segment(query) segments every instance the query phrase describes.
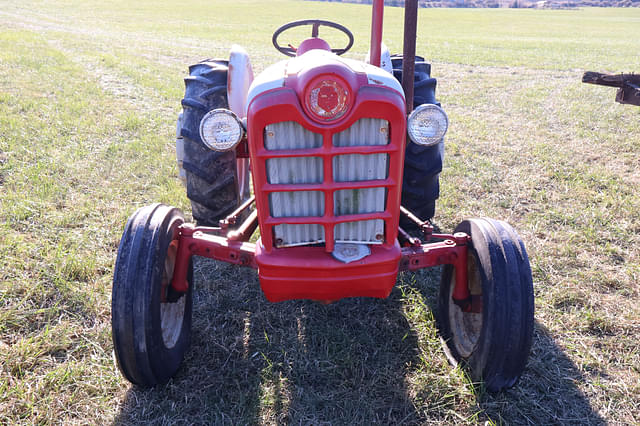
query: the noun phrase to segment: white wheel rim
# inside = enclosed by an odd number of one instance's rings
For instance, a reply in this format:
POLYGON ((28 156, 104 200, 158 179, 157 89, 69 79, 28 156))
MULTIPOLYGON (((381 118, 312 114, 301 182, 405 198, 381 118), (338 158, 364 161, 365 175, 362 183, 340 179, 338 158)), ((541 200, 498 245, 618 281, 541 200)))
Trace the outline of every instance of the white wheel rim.
MULTIPOLYGON (((477 346, 482 329, 483 317, 483 313, 463 312, 461 308, 453 302, 453 292, 455 285, 455 272, 451 275, 450 286, 450 290, 448 299, 449 307, 449 320, 452 337, 452 341, 458 354, 463 358, 469 358, 473 353, 477 346)), ((482 283, 475 256, 469 252, 467 259, 467 268, 468 286, 472 295, 482 295, 482 283)))
MULTIPOLYGON (((169 349, 174 347, 181 335, 186 302, 186 295, 182 295, 176 302, 162 302, 160 306, 160 313, 162 337, 165 345, 169 349)), ((164 292, 164 287, 170 285, 174 270, 177 251, 177 240, 173 240, 170 244, 167 251, 167 255, 165 259, 162 281, 164 292)))
POLYGON ((167 348, 171 348, 175 346, 181 334, 184 315, 186 297, 183 295, 175 303, 162 303, 160 307, 161 315, 161 322, 162 336, 164 343, 167 348))

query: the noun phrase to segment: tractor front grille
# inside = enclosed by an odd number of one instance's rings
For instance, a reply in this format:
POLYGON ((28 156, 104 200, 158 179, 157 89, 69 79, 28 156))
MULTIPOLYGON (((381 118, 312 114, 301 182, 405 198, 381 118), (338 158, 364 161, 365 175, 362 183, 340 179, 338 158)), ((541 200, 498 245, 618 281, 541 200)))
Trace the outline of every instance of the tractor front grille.
MULTIPOLYGON (((406 139, 406 115, 405 100, 401 92, 377 85, 353 85, 354 101, 347 116, 333 123, 320 123, 309 119, 300 103, 300 94, 294 80, 290 85, 277 90, 269 90, 254 97, 249 104, 247 114, 247 132, 260 233, 259 252, 270 253, 277 248, 302 245, 313 246, 301 248, 298 253, 334 252, 336 242, 353 242, 382 245, 377 250, 395 249, 400 211, 402 172, 406 139)), ((284 262, 293 249, 282 248, 277 258, 284 262)))
POLYGON ((384 213, 388 194, 388 182, 379 186, 371 185, 373 181, 385 181, 389 175, 389 152, 366 153, 367 149, 355 153, 348 153, 351 147, 384 146, 389 144, 389 124, 385 119, 361 118, 348 128, 323 138, 323 134, 309 131, 296 122, 291 121, 268 124, 264 130, 264 149, 275 154, 280 151, 286 155, 266 159, 266 180, 275 189, 268 194, 270 216, 283 221, 273 227, 275 247, 283 247, 326 242, 326 225, 333 226, 333 242, 354 242, 372 244, 383 244, 385 237, 385 224, 383 219, 353 220, 344 220, 343 216, 384 213), (288 218, 307 218, 307 223, 285 223, 296 221, 288 218))

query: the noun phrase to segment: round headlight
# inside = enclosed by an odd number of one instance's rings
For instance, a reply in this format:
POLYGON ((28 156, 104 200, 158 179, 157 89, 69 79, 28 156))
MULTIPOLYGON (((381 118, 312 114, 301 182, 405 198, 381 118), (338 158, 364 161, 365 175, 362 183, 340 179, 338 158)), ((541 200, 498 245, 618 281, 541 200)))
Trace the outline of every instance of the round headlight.
POLYGON ((244 134, 244 130, 241 122, 238 118, 232 111, 225 109, 214 109, 206 114, 201 121, 199 130, 201 138, 205 145, 211 149, 217 151, 228 151, 232 149, 241 141, 244 134))
POLYGON ((350 105, 350 92, 344 84, 332 76, 325 76, 314 79, 305 91, 305 102, 308 110, 316 120, 325 121, 335 120, 343 116, 347 111, 350 105))
POLYGON ((407 124, 408 134, 413 142, 420 145, 429 146, 439 143, 445 135, 448 128, 448 118, 443 109, 436 105, 432 104, 422 104, 415 109, 409 116, 407 124))

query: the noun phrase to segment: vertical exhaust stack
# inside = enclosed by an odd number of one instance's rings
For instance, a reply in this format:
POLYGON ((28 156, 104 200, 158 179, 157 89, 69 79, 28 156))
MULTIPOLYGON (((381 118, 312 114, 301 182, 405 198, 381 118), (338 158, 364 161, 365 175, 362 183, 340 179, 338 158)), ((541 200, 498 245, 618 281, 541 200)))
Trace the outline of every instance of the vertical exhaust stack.
POLYGON ((375 66, 380 67, 381 63, 381 49, 383 25, 383 18, 384 0, 373 0, 372 15, 371 37, 370 56, 370 63, 375 66))
POLYGON ((418 0, 405 0, 404 30, 403 57, 402 84, 405 94, 407 113, 411 112, 413 109, 415 54, 416 46, 417 18, 418 0))

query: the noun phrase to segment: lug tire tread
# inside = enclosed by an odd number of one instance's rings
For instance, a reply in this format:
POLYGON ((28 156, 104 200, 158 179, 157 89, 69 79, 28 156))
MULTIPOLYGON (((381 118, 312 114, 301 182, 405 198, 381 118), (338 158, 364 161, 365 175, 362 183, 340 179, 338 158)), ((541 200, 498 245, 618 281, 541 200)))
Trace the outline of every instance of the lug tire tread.
MULTIPOLYGON (((430 220, 434 217, 436 201, 439 197, 439 176, 443 166, 443 142, 432 146, 420 146, 408 140, 406 148, 402 190, 402 205, 408 209, 422 220, 430 220)), ((422 57, 416 55, 414 70, 414 108, 425 103, 431 103, 439 105, 435 99, 436 79, 430 77, 431 67, 422 57)), ((392 55, 392 64, 394 76, 402 83, 402 63, 403 59, 401 55, 392 55)), ((413 223, 401 216, 401 226, 409 229, 413 228, 413 223)))
POLYGON ((209 59, 188 67, 190 75, 185 78, 185 96, 182 101, 183 115, 181 132, 184 142, 184 159, 183 164, 187 180, 187 196, 191 201, 193 218, 201 225, 216 226, 219 220, 225 217, 239 205, 240 197, 236 171, 236 158, 235 151, 219 152, 210 150, 202 141, 199 132, 200 121, 208 111, 218 108, 228 108, 227 91, 228 60, 209 59))

